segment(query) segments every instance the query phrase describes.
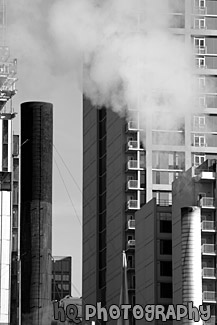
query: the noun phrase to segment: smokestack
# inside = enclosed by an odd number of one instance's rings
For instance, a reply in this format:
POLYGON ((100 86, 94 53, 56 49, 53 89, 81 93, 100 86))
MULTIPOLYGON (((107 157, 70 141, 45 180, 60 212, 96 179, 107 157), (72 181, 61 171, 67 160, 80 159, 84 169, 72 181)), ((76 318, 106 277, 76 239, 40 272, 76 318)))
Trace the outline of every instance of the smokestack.
MULTIPOLYGON (((182 291, 182 298, 183 304, 187 304, 189 302, 193 302, 194 306, 199 309, 199 306, 202 305, 202 291, 201 266, 201 208, 194 206, 192 207, 185 207, 181 208, 181 212, 182 220, 181 218, 182 240, 182 278, 183 282, 182 291)), ((194 320, 190 320, 186 318, 183 319, 183 324, 195 324, 194 320)), ((197 324, 202 324, 201 319, 197 324)))
POLYGON ((20 222, 21 226, 21 241, 20 245, 21 267, 21 302, 22 324, 43 325, 48 324, 44 318, 43 310, 47 310, 51 302, 51 285, 52 263, 51 259, 52 235, 52 158, 53 136, 53 104, 42 102, 26 102, 21 105, 21 218, 20 222))

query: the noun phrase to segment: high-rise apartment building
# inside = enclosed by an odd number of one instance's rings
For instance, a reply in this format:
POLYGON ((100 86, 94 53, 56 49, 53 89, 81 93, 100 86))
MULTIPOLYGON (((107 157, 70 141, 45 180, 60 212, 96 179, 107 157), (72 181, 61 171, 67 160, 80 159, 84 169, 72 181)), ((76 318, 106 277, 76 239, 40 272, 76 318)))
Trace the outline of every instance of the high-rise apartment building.
MULTIPOLYGON (((134 265, 136 278, 135 294, 136 298, 136 304, 139 304, 143 306, 150 304, 160 304, 166 307, 173 303, 172 286, 172 206, 161 206, 156 204, 156 198, 153 198, 138 211, 137 211, 135 216, 136 220, 135 239, 136 237, 135 261, 134 265)), ((130 272, 130 266, 128 270, 129 276, 129 282, 131 279, 130 272)), ((129 254, 127 259, 134 257, 129 254)), ((140 321, 144 323, 144 319, 140 321)))
MULTIPOLYGON (((140 113, 135 108, 133 114, 122 118, 109 109, 104 108, 98 109, 92 106, 90 101, 84 97, 83 122, 83 149, 84 153, 83 170, 83 290, 83 302, 95 304, 98 300, 108 306, 113 303, 119 303, 121 280, 121 251, 126 249, 128 264, 133 266, 135 245, 135 235, 134 224, 136 228, 135 212, 141 209, 144 204, 155 197, 157 205, 172 206, 172 190, 171 185, 181 172, 188 169, 193 165, 198 166, 208 158, 212 159, 217 157, 217 142, 216 138, 217 126, 217 95, 216 91, 217 79, 217 1, 209 0, 181 0, 178 6, 174 6, 170 13, 170 26, 169 31, 175 36, 180 37, 187 46, 191 46, 194 59, 192 63, 198 88, 198 95, 195 101, 196 113, 186 113, 181 116, 178 124, 171 129, 166 123, 167 119, 163 119, 164 123, 160 123, 162 115, 171 115, 171 111, 167 111, 151 113, 144 123, 141 119, 140 113)), ((129 285, 129 295, 132 303, 136 292, 133 287, 129 285)), ((132 278, 136 274, 130 265, 132 278)))

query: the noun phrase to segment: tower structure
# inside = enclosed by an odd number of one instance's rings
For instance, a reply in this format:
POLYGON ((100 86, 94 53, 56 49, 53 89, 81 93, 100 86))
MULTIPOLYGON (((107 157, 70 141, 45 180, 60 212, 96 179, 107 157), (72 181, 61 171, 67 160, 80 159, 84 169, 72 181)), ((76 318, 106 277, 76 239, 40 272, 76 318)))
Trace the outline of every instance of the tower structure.
POLYGON ((20 228, 21 238, 20 247, 21 269, 21 304, 22 322, 27 322, 36 325, 44 325, 48 324, 48 312, 51 300, 52 255, 51 253, 52 241, 52 169, 53 135, 53 108, 52 104, 43 102, 26 102, 21 105, 21 144, 21 180, 21 209, 20 228))
POLYGON ((17 174, 19 166, 18 153, 19 155, 18 137, 13 136, 13 120, 15 116, 12 104, 12 97, 16 94, 15 82, 16 84, 17 60, 10 60, 10 55, 9 48, 6 44, 6 0, 1 0, 0 3, 0 178, 1 182, 0 193, 0 252, 0 324, 15 324, 18 320, 18 276, 17 272, 18 258, 18 186, 18 179, 17 174), (16 206, 14 204, 14 199, 16 195, 16 206))
MULTIPOLYGON (((198 97, 194 100, 199 113, 189 114, 183 114, 180 124, 172 130, 168 129, 167 124, 156 123, 163 113, 165 122, 169 111, 159 112, 150 115, 144 129, 139 110, 135 108, 133 114, 134 118, 124 118, 106 108, 96 109, 87 98, 84 98, 83 131, 83 237, 83 302, 93 304, 99 301, 108 306, 119 303, 121 276, 121 251, 126 250, 128 265, 128 281, 132 284, 136 282, 136 277, 134 265, 136 244, 135 239, 135 229, 136 225, 135 212, 141 209, 143 205, 154 197, 157 205, 172 206, 172 182, 177 178, 179 174, 193 165, 197 166, 208 158, 212 159, 217 157, 216 145, 217 119, 217 95, 216 91, 217 79, 217 10, 216 1, 208 0, 183 0, 177 1, 168 14, 171 16, 169 30, 174 37, 180 37, 187 46, 191 46, 194 59, 192 63, 196 79, 198 83, 198 97)), ((128 285, 131 304, 136 302, 135 287, 128 285)))

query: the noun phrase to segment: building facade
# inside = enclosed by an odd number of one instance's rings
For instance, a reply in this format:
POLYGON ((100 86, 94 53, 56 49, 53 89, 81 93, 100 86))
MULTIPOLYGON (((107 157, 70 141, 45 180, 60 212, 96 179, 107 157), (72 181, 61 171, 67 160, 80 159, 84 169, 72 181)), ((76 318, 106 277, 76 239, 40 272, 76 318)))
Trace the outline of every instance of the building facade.
MULTIPOLYGON (((156 204, 156 198, 154 198, 143 206, 135 215, 136 221, 136 225, 135 234, 136 242, 135 257, 128 255, 128 260, 135 258, 135 268, 136 284, 135 288, 136 304, 143 306, 150 304, 158 305, 157 304, 163 305, 166 309, 168 305, 173 303, 172 276, 172 206, 161 206, 156 204)), ((128 271, 130 276, 130 266, 128 262, 128 271)), ((144 324, 144 318, 140 321, 136 321, 144 324)), ((129 275, 129 282, 131 279, 129 275)))
POLYGON ((71 256, 64 257, 62 256, 60 257, 53 257, 52 264, 52 300, 56 300, 58 301, 62 299, 66 296, 71 296, 71 287, 72 267, 72 260, 71 256))
MULTIPOLYGON (((0 181, 1 179, 0 193, 0 252, 0 324, 13 324, 17 323, 18 317, 18 276, 17 272, 18 268, 18 175, 19 161, 18 157, 19 153, 18 136, 14 136, 13 131, 13 120, 16 115, 13 108, 12 98, 16 93, 15 85, 17 64, 17 60, 10 60, 9 48, 3 45, 0 40, 0 129, 0 181)), ((0 12, 2 9, 2 4, 0 4, 0 12)))
MULTIPOLYGON (((195 113, 184 113, 176 127, 169 128, 166 123, 158 123, 162 114, 171 114, 171 112, 156 112, 150 115, 146 122, 141 121, 140 110, 134 109, 131 115, 122 118, 109 109, 93 107, 88 99, 84 98, 83 113, 83 236, 83 302, 95 304, 98 300, 108 306, 114 303, 118 304, 121 284, 121 251, 126 250, 129 265, 134 265, 133 261, 135 257, 135 228, 137 224, 135 213, 142 208, 145 203, 156 197, 156 205, 167 206, 172 206, 172 182, 185 170, 189 169, 193 165, 198 166, 206 160, 216 158, 217 106, 217 96, 216 92, 217 78, 217 2, 210 0, 181 0, 176 8, 171 11, 170 30, 172 34, 182 38, 185 44, 192 46, 194 72, 198 88, 198 95, 195 99, 195 113)), ((135 269, 129 266, 132 270, 128 280, 134 279, 129 294, 131 303, 135 303, 135 269)))

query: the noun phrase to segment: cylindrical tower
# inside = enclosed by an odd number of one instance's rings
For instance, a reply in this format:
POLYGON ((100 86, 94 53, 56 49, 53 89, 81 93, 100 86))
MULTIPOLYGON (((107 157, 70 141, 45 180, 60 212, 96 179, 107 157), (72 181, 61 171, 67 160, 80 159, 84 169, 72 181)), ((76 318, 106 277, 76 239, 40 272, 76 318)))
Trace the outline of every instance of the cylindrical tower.
MULTIPOLYGON (((202 290, 201 267, 201 213, 199 207, 194 206, 192 207, 185 207, 181 209, 181 218, 182 250, 182 278, 183 282, 182 289, 182 294, 183 304, 187 304, 189 302, 193 302, 193 305, 199 309, 199 306, 202 305, 202 290)), ((196 323, 192 320, 189 320, 186 318, 183 319, 183 323, 196 323)), ((198 324, 202 323, 200 321, 198 324)))
POLYGON ((43 102, 26 102, 21 105, 21 218, 20 222, 21 226, 21 244, 20 248, 21 266, 21 309, 23 322, 26 321, 34 325, 47 325, 46 313, 51 300, 51 283, 52 265, 51 261, 52 231, 52 159, 53 137, 53 108, 52 104, 43 102))

